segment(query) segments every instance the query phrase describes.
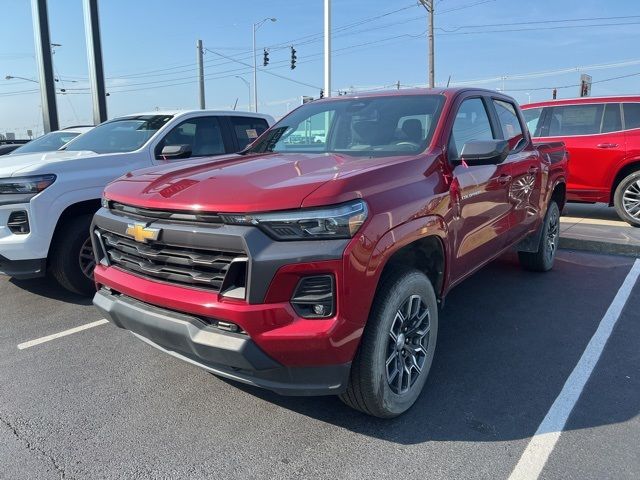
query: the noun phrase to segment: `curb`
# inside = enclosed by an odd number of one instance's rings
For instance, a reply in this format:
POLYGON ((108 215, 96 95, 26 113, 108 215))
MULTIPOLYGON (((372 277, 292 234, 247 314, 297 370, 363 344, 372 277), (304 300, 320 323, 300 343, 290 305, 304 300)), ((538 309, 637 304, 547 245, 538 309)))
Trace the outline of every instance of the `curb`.
POLYGON ((603 254, 621 255, 624 256, 640 257, 640 244, 624 244, 593 240, 582 239, 560 236, 559 248, 563 249, 587 251, 603 254))

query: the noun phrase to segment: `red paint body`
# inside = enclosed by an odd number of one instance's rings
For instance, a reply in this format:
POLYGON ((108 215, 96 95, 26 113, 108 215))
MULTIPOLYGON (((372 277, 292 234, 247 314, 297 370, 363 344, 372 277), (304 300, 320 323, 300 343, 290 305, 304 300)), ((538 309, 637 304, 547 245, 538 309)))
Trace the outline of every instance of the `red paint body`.
MULTIPOLYGON (((457 283, 536 230, 541 222, 554 187, 565 180, 566 160, 562 146, 535 147, 526 133, 526 146, 498 165, 465 167, 452 165, 447 159, 447 146, 456 110, 463 99, 476 96, 513 100, 500 94, 483 90, 402 90, 401 95, 439 94, 445 97, 443 110, 429 146, 419 155, 373 158, 326 154, 271 153, 250 155, 188 165, 172 165, 137 172, 117 180, 106 188, 107 199, 139 207, 169 210, 199 210, 205 212, 257 212, 336 204, 357 198, 365 199, 369 210, 367 221, 345 248, 342 259, 304 264, 292 263, 280 269, 272 280, 264 304, 250 304, 200 290, 161 283, 126 273, 114 267, 96 266, 95 282, 145 302, 176 311, 231 321, 241 326, 262 350, 280 363, 290 366, 329 365, 350 362, 355 355, 381 274, 390 257, 401 248, 421 238, 435 235, 442 244, 445 254, 445 272, 439 294, 441 298, 457 283), (289 302, 300 276, 330 272, 336 279, 337 312, 334 317, 324 320, 310 320, 297 317, 289 302), (516 179, 535 168, 535 188, 526 212, 509 196, 511 182, 501 183, 502 178, 516 179), (560 161, 552 163, 539 151, 544 148, 560 152, 560 161), (170 188, 178 183, 184 188, 170 188)), ((340 98, 322 100, 340 102, 340 98)))
MULTIPOLYGON (((552 118, 546 118, 547 130, 539 129, 535 140, 564 142, 571 161, 571 168, 567 183, 567 200, 583 202, 601 202, 612 204, 614 191, 624 172, 630 173, 629 168, 640 170, 640 128, 629 128, 624 123, 624 115, 620 113, 620 125, 611 131, 601 128, 596 132, 586 134, 564 135, 551 135, 555 132, 548 130, 552 118)), ((640 103, 640 96, 588 97, 540 102, 522 106, 523 110, 542 108, 545 116, 551 117, 551 108, 576 105, 612 105, 640 103)))

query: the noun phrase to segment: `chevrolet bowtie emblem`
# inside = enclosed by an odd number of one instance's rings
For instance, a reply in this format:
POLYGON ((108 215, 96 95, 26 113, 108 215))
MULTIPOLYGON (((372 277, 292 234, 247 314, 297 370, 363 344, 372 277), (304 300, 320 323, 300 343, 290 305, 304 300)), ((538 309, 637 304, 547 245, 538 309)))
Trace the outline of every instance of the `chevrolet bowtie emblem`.
POLYGON ((126 234, 132 237, 136 242, 145 243, 149 240, 157 240, 159 236, 160 229, 147 227, 144 223, 137 223, 133 224, 128 224, 126 234))

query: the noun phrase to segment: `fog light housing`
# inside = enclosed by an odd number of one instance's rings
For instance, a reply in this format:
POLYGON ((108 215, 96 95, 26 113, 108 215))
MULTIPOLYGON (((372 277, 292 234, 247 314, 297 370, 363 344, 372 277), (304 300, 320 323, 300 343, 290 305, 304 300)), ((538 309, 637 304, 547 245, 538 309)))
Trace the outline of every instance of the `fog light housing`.
POLYGON ((26 210, 20 210, 18 211, 14 211, 10 214, 7 222, 7 226, 12 233, 18 235, 22 235, 30 233, 30 227, 26 210))
POLYGON ((304 277, 299 281, 291 300, 291 304, 298 315, 304 318, 312 319, 329 318, 335 314, 335 294, 334 279, 332 275, 318 275, 304 277))

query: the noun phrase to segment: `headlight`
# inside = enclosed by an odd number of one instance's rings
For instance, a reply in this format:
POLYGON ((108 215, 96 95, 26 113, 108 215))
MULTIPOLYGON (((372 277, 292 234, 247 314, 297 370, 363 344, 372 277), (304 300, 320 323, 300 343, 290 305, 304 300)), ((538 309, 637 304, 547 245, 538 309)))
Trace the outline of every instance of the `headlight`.
POLYGON ((255 225, 277 240, 343 239, 353 237, 367 218, 368 212, 366 204, 363 200, 356 200, 344 204, 327 207, 267 213, 251 214, 220 214, 225 223, 240 225, 255 225))
POLYGON ((110 208, 110 204, 108 199, 104 196, 102 196, 101 201, 101 207, 108 209, 110 208))
POLYGON ((28 202, 31 198, 47 188, 56 181, 56 175, 45 175, 5 178, 0 179, 0 204, 17 203, 28 202))

